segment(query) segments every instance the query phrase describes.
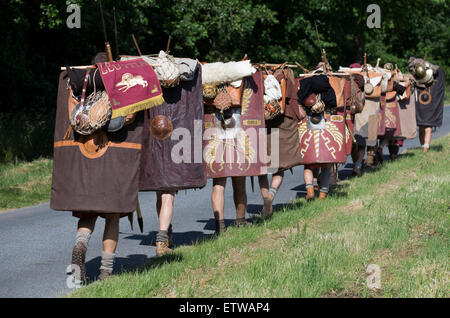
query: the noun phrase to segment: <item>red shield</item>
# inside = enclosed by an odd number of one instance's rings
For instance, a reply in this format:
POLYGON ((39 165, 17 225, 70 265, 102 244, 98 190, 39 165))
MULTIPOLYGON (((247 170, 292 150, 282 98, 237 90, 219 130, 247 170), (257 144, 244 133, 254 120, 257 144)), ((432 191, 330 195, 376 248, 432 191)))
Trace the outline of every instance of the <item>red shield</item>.
POLYGON ((299 132, 301 153, 303 164, 328 163, 342 163, 346 162, 346 135, 344 119, 343 115, 325 115, 325 123, 321 129, 312 129, 307 118, 300 122, 298 128, 299 132))

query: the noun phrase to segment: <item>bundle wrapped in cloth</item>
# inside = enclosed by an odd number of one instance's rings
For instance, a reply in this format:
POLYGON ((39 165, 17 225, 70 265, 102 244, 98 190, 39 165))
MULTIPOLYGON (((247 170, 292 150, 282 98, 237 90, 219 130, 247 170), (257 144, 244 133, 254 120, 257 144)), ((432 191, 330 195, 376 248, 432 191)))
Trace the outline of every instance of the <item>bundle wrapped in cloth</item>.
POLYGON ((265 88, 264 97, 264 102, 265 106, 264 115, 265 119, 268 120, 272 119, 282 112, 281 107, 279 101, 282 97, 282 92, 280 84, 277 80, 272 74, 268 74, 264 81, 264 90, 265 88))
POLYGON ((202 76, 203 92, 206 105, 212 105, 221 110, 225 110, 232 106, 239 106, 241 103, 243 78, 253 75, 256 71, 248 59, 244 61, 223 63, 224 62, 208 63, 202 65, 202 76))
POLYGON ((180 76, 180 71, 178 67, 175 62, 174 58, 163 51, 160 51, 157 59, 156 60, 157 64, 154 68, 162 87, 173 87, 179 84, 180 76))
POLYGON ((169 55, 163 51, 159 52, 158 57, 149 56, 145 55, 138 57, 121 56, 121 61, 132 60, 136 59, 141 58, 146 62, 151 65, 156 65, 154 69, 160 82, 161 86, 166 87, 173 87, 179 84, 179 81, 190 81, 194 79, 194 75, 197 68, 198 61, 187 58, 179 58, 169 55))

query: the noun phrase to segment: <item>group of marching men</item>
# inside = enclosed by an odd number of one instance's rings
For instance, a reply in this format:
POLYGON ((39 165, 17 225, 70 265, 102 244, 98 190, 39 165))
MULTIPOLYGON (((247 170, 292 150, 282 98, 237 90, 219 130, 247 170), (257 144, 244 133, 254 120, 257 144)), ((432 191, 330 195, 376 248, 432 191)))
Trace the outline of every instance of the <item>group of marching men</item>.
POLYGON ((295 77, 293 69, 296 65, 251 64, 249 60, 225 63, 200 63, 196 60, 174 58, 166 53, 150 56, 124 57, 115 61, 107 60, 105 54, 98 54, 92 61, 93 67, 87 70, 69 66, 60 74, 55 131, 51 202, 52 210, 71 211, 79 219, 75 245, 72 252, 72 272, 76 280, 86 281, 85 259, 89 241, 99 215, 106 220, 103 238, 103 248, 99 279, 104 280, 112 274, 121 217, 127 216, 132 223, 135 210, 142 227, 138 191, 156 191, 156 210, 159 221, 159 230, 156 237, 156 256, 172 252, 173 242, 172 216, 174 200, 178 190, 203 188, 208 178, 214 179, 211 199, 217 235, 225 231, 224 214, 226 178, 231 177, 236 215, 235 226, 249 226, 246 217, 246 176, 257 176, 264 204, 260 216, 265 219, 273 215, 272 203, 282 183, 285 171, 304 164, 304 179, 307 191, 305 200, 326 199, 331 184, 337 180, 337 165, 345 163, 349 154, 353 160, 353 174, 357 176, 383 162, 383 147, 388 146, 391 160, 396 159, 403 140, 415 138, 418 125, 420 141, 424 152, 430 148, 432 128, 442 125, 445 75, 442 69, 423 59, 410 58, 406 75, 390 63, 374 66, 356 63, 333 72, 325 57, 311 72, 301 66, 303 73, 295 77), (171 158, 173 147, 180 141, 171 137, 173 130, 182 127, 195 135, 195 122, 203 121, 202 134, 208 129, 214 132, 204 139, 202 162, 175 161, 171 158), (249 128, 264 128, 266 133, 255 141, 249 135, 249 128), (262 160, 255 154, 257 145, 265 145, 268 160, 262 160), (230 154, 242 160, 229 162, 222 159, 230 154), (279 154, 275 164, 270 158, 276 150, 279 154))

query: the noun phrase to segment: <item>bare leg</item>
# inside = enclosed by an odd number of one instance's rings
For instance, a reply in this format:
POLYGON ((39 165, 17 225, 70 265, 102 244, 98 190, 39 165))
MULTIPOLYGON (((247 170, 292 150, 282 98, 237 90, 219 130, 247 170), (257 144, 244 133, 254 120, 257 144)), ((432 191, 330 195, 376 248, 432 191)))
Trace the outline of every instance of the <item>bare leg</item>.
POLYGON ((105 220, 106 220, 104 233, 103 238, 103 251, 109 253, 115 253, 118 241, 119 227, 120 215, 117 213, 111 213, 106 216, 105 220))
POLYGON ((246 186, 246 177, 232 177, 233 195, 236 211, 236 225, 243 225, 240 223, 246 223, 245 219, 245 215, 247 203, 246 186))
POLYGON ((307 193, 306 197, 304 198, 308 201, 314 200, 315 197, 313 183, 313 170, 307 165, 305 165, 304 170, 304 179, 306 187, 307 193))
POLYGON ((165 192, 157 191, 157 212, 159 220, 159 231, 168 231, 170 225, 173 217, 173 205, 175 192, 165 192))
POLYGON ((219 234, 225 230, 224 217, 224 194, 226 183, 226 178, 213 178, 213 187, 211 199, 212 206, 214 215, 216 222, 216 234, 219 234))
POLYGON ((263 196, 264 205, 260 215, 264 218, 270 216, 272 213, 272 204, 275 195, 282 183, 284 175, 284 171, 280 171, 273 175, 272 177, 270 191, 268 185, 268 180, 267 175, 261 176, 259 178, 259 182, 262 196, 263 196))
POLYGON ((423 146, 424 146, 424 151, 426 151, 425 148, 429 148, 430 143, 431 144, 432 131, 432 127, 426 127, 425 129, 425 133, 424 140, 425 142, 423 146), (428 147, 426 147, 427 145, 428 147))
POLYGON ((280 171, 282 172, 277 172, 277 173, 273 175, 271 182, 271 188, 278 190, 282 183, 284 176, 284 171, 280 171))
POLYGON ((263 198, 267 198, 269 193, 269 188, 268 175, 260 175, 259 177, 258 175, 258 180, 261 193, 261 194, 263 198))
POLYGON ((306 165, 304 169, 304 180, 306 185, 312 185, 313 179, 313 170, 311 169, 306 165))
POLYGON ((119 228, 120 214, 117 213, 105 214, 105 228, 103 238, 103 249, 101 263, 99 280, 103 280, 107 278, 112 275, 114 261, 115 257, 115 251, 117 246, 118 240, 119 228))
POLYGON ((425 128, 427 127, 423 126, 419 126, 419 140, 422 147, 425 143, 425 128))
POLYGON ((156 237, 156 252, 157 256, 161 256, 167 253, 172 251, 169 247, 173 245, 173 240, 171 230, 171 223, 173 216, 173 204, 174 200, 175 192, 171 191, 159 191, 156 193, 157 197, 156 207, 159 220, 159 230, 156 237))

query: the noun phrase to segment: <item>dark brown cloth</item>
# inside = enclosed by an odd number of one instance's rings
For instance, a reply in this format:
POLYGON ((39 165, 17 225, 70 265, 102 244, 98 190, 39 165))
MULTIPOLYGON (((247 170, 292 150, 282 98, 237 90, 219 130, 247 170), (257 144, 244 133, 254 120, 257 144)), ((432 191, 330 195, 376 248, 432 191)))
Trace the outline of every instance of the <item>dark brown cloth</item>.
POLYGON ((69 91, 67 74, 64 70, 60 75, 57 102, 57 107, 54 140, 55 144, 54 151, 50 207, 55 210, 82 211, 97 213, 123 213, 133 212, 137 206, 140 151, 142 136, 143 112, 138 113, 133 123, 114 133, 102 133, 107 139, 107 147, 103 148, 104 153, 100 155, 93 154, 90 159, 83 151, 82 137, 72 131, 65 139, 66 133, 70 125, 68 109, 69 91))
POLYGON ((145 115, 143 143, 139 188, 142 191, 152 191, 175 190, 198 188, 203 188, 206 184, 206 179, 201 154, 202 147, 203 119, 204 114, 202 85, 201 78, 201 68, 197 67, 193 80, 189 81, 180 81, 179 85, 172 88, 163 88, 163 95, 165 103, 161 105, 145 111, 145 115), (189 131, 191 136, 190 143, 190 149, 191 155, 188 162, 183 162, 177 163, 173 161, 172 156, 173 147, 180 143, 180 139, 172 140, 172 135, 166 139, 160 140, 153 137, 150 132, 150 126, 151 120, 159 115, 165 116, 171 121, 174 131, 181 129, 189 131), (195 136, 198 140, 200 149, 200 159, 195 156, 195 136))
POLYGON ((313 93, 317 94, 321 93, 321 98, 324 103, 326 108, 333 108, 337 107, 336 95, 335 92, 330 84, 328 77, 325 75, 317 75, 304 78, 300 80, 300 88, 298 92, 298 102, 303 105, 305 99, 313 93))
POLYGON ((359 88, 361 90, 363 90, 364 86, 365 83, 364 78, 361 74, 355 74, 357 73, 351 74, 351 75, 356 84, 359 88))
POLYGON ((284 115, 291 118, 297 121, 301 121, 305 116, 304 110, 299 107, 297 92, 297 86, 295 77, 292 69, 284 69, 282 70, 276 70, 274 73, 274 77, 280 82, 282 78, 286 79, 286 105, 284 115))
MULTIPOLYGON (((270 121, 266 121, 267 131, 267 154, 272 157, 272 153, 275 149, 271 142, 272 134, 276 131, 273 129, 278 129, 279 137, 277 141, 277 145, 279 153, 279 159, 278 170, 281 171, 286 170, 298 165, 302 165, 302 160, 300 150, 300 142, 298 130, 298 121, 283 115, 281 115, 270 121)), ((269 165, 271 169, 275 168, 272 160, 269 165)))
POLYGON ((443 115, 444 98, 445 90, 445 73, 442 69, 438 69, 437 73, 435 77, 436 82, 431 85, 431 95, 432 99, 430 103, 426 105, 421 103, 418 98, 419 95, 424 89, 416 87, 415 97, 416 97, 415 103, 416 107, 416 120, 418 126, 424 126, 439 127, 442 125, 443 115))

